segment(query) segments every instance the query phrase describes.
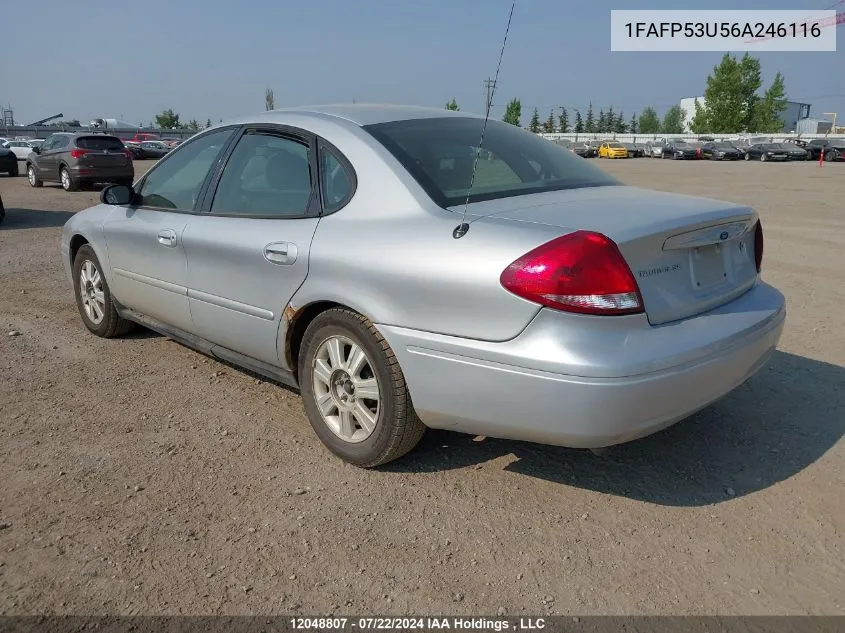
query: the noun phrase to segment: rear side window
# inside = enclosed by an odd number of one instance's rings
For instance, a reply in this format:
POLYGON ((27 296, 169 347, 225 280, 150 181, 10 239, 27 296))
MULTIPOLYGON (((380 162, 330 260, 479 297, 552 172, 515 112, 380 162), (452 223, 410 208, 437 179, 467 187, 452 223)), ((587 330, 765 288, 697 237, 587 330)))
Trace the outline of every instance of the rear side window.
POLYGON ((124 146, 120 139, 116 137, 100 136, 91 136, 89 137, 81 137, 77 138, 76 143, 77 147, 81 149, 96 150, 120 150, 124 149, 124 146))
POLYGON ((321 190, 324 209, 329 212, 334 211, 343 206, 351 195, 353 186, 351 177, 341 161, 329 150, 325 147, 321 147, 320 154, 321 190))

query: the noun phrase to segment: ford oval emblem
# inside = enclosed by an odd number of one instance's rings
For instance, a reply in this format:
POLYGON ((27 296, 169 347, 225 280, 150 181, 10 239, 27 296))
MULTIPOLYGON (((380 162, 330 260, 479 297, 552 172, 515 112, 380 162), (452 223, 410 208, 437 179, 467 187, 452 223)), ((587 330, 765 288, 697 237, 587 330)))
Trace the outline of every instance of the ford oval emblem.
POLYGON ((729 233, 727 231, 723 231, 720 235, 720 240, 725 240, 729 237, 729 233))

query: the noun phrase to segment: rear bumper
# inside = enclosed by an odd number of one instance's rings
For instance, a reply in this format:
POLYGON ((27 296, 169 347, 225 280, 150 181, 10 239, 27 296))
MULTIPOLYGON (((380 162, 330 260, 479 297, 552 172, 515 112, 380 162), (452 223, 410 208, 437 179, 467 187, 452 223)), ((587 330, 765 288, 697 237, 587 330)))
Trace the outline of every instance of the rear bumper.
POLYGON ((778 344, 784 326, 786 310, 783 295, 762 282, 743 296, 720 308, 691 319, 656 327, 641 327, 634 316, 625 324, 625 317, 602 319, 564 315, 543 309, 521 335, 505 343, 485 343, 386 326, 378 326, 400 360, 417 414, 427 426, 483 435, 575 447, 593 448, 622 443, 654 433, 692 414, 728 394, 763 367, 778 344))
POLYGON ((127 180, 134 179, 134 166, 130 163, 125 167, 117 167, 113 168, 70 166, 69 171, 73 179, 95 182, 103 182, 117 180, 127 180))

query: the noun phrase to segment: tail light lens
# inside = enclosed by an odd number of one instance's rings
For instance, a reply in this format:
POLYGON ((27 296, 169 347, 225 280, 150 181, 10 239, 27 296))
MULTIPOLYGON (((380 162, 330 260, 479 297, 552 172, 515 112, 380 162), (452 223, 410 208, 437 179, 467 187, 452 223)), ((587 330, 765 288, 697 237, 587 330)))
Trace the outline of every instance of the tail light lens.
POLYGON ((504 270, 499 280, 504 288, 518 296, 548 307, 569 312, 597 315, 616 315, 635 314, 644 312, 642 298, 634 276, 615 243, 603 234, 585 231, 579 231, 555 239, 536 248, 514 262, 504 270))
POLYGON ((74 149, 70 151, 70 153, 71 157, 75 158, 79 158, 89 153, 89 151, 84 149, 74 149))
POLYGON ((124 149, 124 153, 128 159, 132 160, 133 159, 133 155, 130 149, 124 149))
POLYGON ((758 273, 761 272, 764 247, 764 240, 762 226, 760 220, 758 220, 755 226, 754 248, 755 250, 755 262, 758 273))

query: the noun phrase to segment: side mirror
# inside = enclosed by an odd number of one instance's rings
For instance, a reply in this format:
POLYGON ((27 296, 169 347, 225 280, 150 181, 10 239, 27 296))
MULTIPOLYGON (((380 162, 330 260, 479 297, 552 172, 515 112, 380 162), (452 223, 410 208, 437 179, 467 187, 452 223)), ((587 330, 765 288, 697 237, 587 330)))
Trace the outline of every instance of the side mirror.
POLYGON ((32 147, 31 149, 33 153, 40 154, 41 152, 41 148, 36 146, 37 147, 32 147))
POLYGON ((134 191, 131 186, 120 184, 113 184, 105 187, 100 194, 100 201, 105 204, 114 205, 126 205, 132 202, 134 198, 134 191))

